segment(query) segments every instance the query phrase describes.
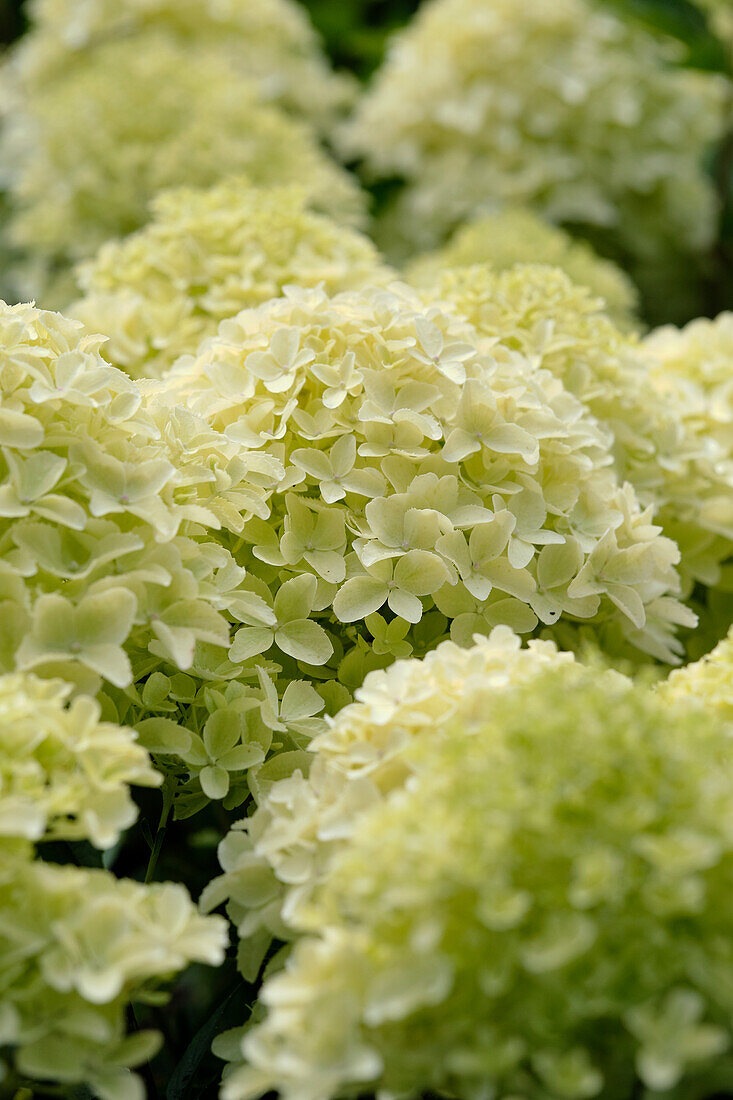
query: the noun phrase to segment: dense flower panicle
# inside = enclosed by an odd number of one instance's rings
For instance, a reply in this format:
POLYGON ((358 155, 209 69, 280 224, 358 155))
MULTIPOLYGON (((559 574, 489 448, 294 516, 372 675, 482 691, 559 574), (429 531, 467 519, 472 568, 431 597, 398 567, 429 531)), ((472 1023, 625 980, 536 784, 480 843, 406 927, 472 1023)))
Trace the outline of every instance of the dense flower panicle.
POLYGON ((218 850, 224 873, 210 883, 200 901, 207 911, 227 901, 227 910, 241 937, 239 960, 246 977, 253 976, 272 935, 285 940, 293 938, 298 915, 356 827, 361 816, 404 784, 411 771, 410 752, 414 739, 451 723, 469 722, 484 709, 492 707, 498 692, 528 681, 551 664, 573 662, 573 654, 561 652, 550 642, 533 639, 525 650, 509 628, 501 625, 466 651, 447 640, 421 660, 398 660, 387 669, 371 672, 355 694, 355 703, 343 708, 325 731, 314 738, 306 752, 290 760, 291 775, 283 776, 283 763, 278 757, 257 770, 255 790, 259 805, 253 814, 235 825, 218 850))
POLYGON ((530 211, 518 208, 510 208, 500 213, 483 215, 459 229, 442 249, 416 257, 406 268, 407 280, 415 285, 429 285, 438 282, 442 274, 449 269, 484 264, 501 273, 517 264, 546 264, 562 269, 575 284, 586 287, 596 296, 603 299, 607 310, 614 320, 625 328, 634 328, 638 294, 631 280, 617 265, 596 255, 587 243, 575 240, 562 230, 550 224, 530 211))
POLYGON ((390 271, 380 262, 376 249, 366 237, 309 210, 305 193, 296 186, 259 189, 236 177, 207 190, 179 189, 158 195, 151 205, 151 222, 143 229, 124 240, 105 243, 95 258, 81 267, 78 278, 85 295, 68 309, 92 331, 104 332, 110 339, 102 353, 133 377, 160 377, 180 354, 194 352, 203 338, 215 334, 219 321, 280 294, 285 285, 315 286, 321 283, 329 294, 387 280, 390 271))
POLYGON ((0 677, 0 835, 40 839, 88 839, 99 848, 111 848, 123 831, 137 819, 137 810, 129 794, 128 784, 159 785, 161 776, 152 768, 147 752, 135 742, 135 732, 100 720, 100 706, 95 700, 81 696, 69 703, 70 687, 59 680, 43 681, 31 675, 12 674, 0 677))
POLYGON ((674 623, 684 609, 675 601, 677 549, 640 509, 629 486, 621 490, 613 472, 607 435, 553 376, 498 339, 488 342, 449 307, 426 304, 407 287, 396 286, 328 297, 321 290, 298 290, 223 323, 216 338, 204 343, 196 356, 182 358, 161 384, 151 386, 152 407, 182 402, 227 439, 279 461, 285 470, 265 525, 254 518, 242 531, 245 545, 238 558, 255 577, 280 580, 258 589, 272 616, 253 615, 235 637, 229 658, 243 660, 274 647, 312 664, 337 668, 346 649, 363 646, 360 626, 370 615, 380 615, 371 633, 384 652, 404 644, 423 652, 447 633, 463 645, 500 622, 530 632, 539 622, 555 624, 561 616, 618 623, 631 643, 664 660, 675 660, 674 623), (272 595, 285 580, 281 611, 272 595), (395 634, 391 616, 403 621, 402 634, 395 634))
POLYGON ((163 30, 176 36, 182 47, 217 49, 257 83, 260 96, 305 116, 319 125, 328 126, 352 98, 351 78, 331 72, 304 7, 292 0, 35 0, 29 5, 30 29, 14 48, 12 65, 17 76, 27 90, 43 88, 103 44, 122 37, 138 39, 148 31, 163 30))
POLYGON ((303 124, 284 115, 277 107, 259 102, 256 86, 223 58, 203 45, 194 52, 184 53, 171 35, 152 31, 141 38, 113 40, 84 55, 52 83, 26 94, 11 85, 3 136, 3 166, 10 198, 9 240, 28 257, 16 277, 19 297, 37 296, 43 305, 64 304, 75 294, 67 265, 92 255, 107 239, 132 232, 146 223, 149 200, 161 189, 184 185, 208 187, 230 174, 246 173, 255 185, 299 183, 311 205, 349 223, 362 219, 365 201, 351 178, 329 158, 303 124))
POLYGON ((733 965, 729 897, 733 879, 733 745, 728 727, 694 708, 670 708, 650 691, 615 674, 564 663, 486 701, 482 679, 470 677, 475 656, 467 651, 467 684, 456 684, 441 716, 427 715, 408 749, 411 778, 363 813, 314 893, 296 915, 300 937, 282 970, 267 979, 260 999, 268 1011, 244 1036, 225 1035, 217 1050, 235 1062, 224 1078, 224 1100, 252 1100, 275 1088, 284 1100, 324 1100, 377 1089, 381 1095, 523 1096, 531 1100, 583 1100, 627 1095, 637 1079, 650 1091, 682 1096, 687 1085, 703 1096, 706 1073, 730 1063, 733 965), (450 703, 477 690, 475 710, 463 699, 457 716, 450 703))
POLYGON ((597 228, 617 248, 644 263, 671 250, 704 248, 713 237, 716 212, 715 193, 701 166, 704 150, 723 131, 723 78, 669 66, 670 45, 660 43, 641 25, 585 0, 518 4, 513 0, 433 0, 422 7, 410 26, 397 36, 385 62, 347 129, 344 140, 348 152, 362 156, 373 175, 402 177, 408 182, 389 224, 414 247, 434 247, 463 218, 510 203, 530 207, 552 221, 597 228))
POLYGON ((157 992, 161 981, 195 961, 219 966, 222 962, 228 933, 223 919, 200 916, 184 888, 176 884, 145 885, 115 878, 108 872, 47 864, 32 858, 28 843, 0 839, 0 956, 4 962, 0 975, 0 1046, 9 1050, 10 1063, 23 1077, 66 1085, 85 1084, 102 1100, 142 1100, 145 1088, 130 1069, 148 1060, 160 1046, 160 1036, 151 1030, 125 1035, 125 1011, 131 998, 144 999, 147 993, 157 992))
MULTIPOLYGON (((720 585, 733 538, 733 470, 722 439, 717 441, 709 419, 701 429, 695 417, 700 401, 669 387, 661 396, 654 356, 680 339, 662 329, 643 344, 621 332, 585 287, 576 286, 561 270, 540 265, 518 265, 500 274, 479 266, 445 270, 435 284, 431 294, 456 306, 486 338, 501 339, 558 378, 612 435, 612 448, 619 480, 631 482, 644 505, 653 506, 656 520, 682 550, 681 568, 686 592, 696 581, 708 586, 720 585)), ((725 319, 720 324, 719 347, 711 340, 711 374, 717 376, 725 393, 725 319)), ((708 341, 698 340, 697 349, 702 356, 708 341)))

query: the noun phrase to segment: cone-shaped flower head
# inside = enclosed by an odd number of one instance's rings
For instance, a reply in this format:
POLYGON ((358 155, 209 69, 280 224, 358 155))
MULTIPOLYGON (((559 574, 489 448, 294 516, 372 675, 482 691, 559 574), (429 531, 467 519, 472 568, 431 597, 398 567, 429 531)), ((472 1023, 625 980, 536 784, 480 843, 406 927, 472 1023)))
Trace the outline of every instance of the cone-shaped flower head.
POLYGON ((78 277, 85 296, 69 308, 93 332, 104 332, 110 339, 102 354, 134 377, 160 377, 180 354, 194 352, 203 338, 215 334, 219 321, 280 294, 285 285, 322 286, 331 293, 385 281, 389 274, 370 241, 359 233, 308 209, 305 193, 297 186, 260 189, 236 177, 207 190, 184 188, 164 193, 153 200, 151 221, 145 228, 123 240, 105 243, 95 258, 82 266, 78 277))
MULTIPOLYGON (((609 1100, 639 1087, 672 1095, 679 1084, 704 1093, 707 1073, 731 1067, 733 968, 729 898, 733 873, 733 745, 727 725, 684 705, 672 709, 645 686, 635 687, 619 675, 563 663, 491 696, 467 650, 465 682, 454 676, 441 713, 432 706, 405 752, 410 777, 365 811, 296 919, 300 936, 282 971, 267 979, 260 999, 268 1011, 243 1037, 225 1036, 217 1049, 235 1062, 225 1077, 224 1100, 253 1100, 274 1088, 284 1100, 329 1100, 356 1092, 390 1095, 522 1096, 532 1100, 609 1100)), ((387 742, 393 716, 388 712, 378 741, 387 742)))

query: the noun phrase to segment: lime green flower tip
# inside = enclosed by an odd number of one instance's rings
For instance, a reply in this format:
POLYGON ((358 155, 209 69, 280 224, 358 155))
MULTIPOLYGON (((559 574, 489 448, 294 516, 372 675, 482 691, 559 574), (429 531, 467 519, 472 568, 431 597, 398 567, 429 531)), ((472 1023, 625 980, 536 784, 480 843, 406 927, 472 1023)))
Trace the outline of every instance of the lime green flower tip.
POLYGON ((464 219, 511 204, 527 207, 554 222, 589 227, 642 264, 671 252, 703 250, 715 233, 716 197, 703 165, 705 150, 723 132, 725 79, 715 74, 697 73, 674 64, 677 59, 671 40, 658 40, 638 21, 618 17, 611 8, 585 0, 522 4, 507 0, 433 0, 423 5, 411 24, 394 38, 385 61, 346 127, 343 142, 350 154, 361 156, 374 177, 402 177, 407 185, 388 214, 383 237, 410 248, 434 248, 464 219))
POLYGON ((134 377, 160 377, 182 353, 194 353, 203 338, 214 335, 220 321, 281 294, 285 285, 322 286, 330 293, 385 282, 390 274, 371 242, 363 235, 309 209, 308 185, 257 189, 242 178, 233 178, 208 189, 183 188, 161 194, 152 203, 150 224, 124 240, 105 243, 95 258, 83 265, 77 275, 84 294, 68 311, 83 321, 90 332, 102 332, 110 338, 103 351, 109 360, 134 377))
POLYGON ((528 210, 510 207, 500 213, 483 215, 457 230, 444 248, 418 257, 406 267, 407 279, 415 285, 435 284, 446 269, 485 264, 500 273, 518 264, 546 264, 562 269, 574 284, 588 288, 594 296, 603 300, 606 309, 614 321, 626 330, 638 324, 635 318, 638 302, 638 292, 629 278, 617 265, 596 255, 587 243, 575 240, 568 234, 528 210))
POLYGON ((3 162, 6 166, 11 214, 7 231, 8 243, 22 254, 14 273, 18 298, 36 298, 47 306, 66 305, 74 293, 69 266, 94 254, 105 241, 134 231, 146 223, 148 203, 162 189, 182 186, 209 187, 229 175, 247 174, 253 183, 266 186, 298 183, 313 206, 349 224, 364 220, 365 200, 353 178, 331 160, 306 124, 283 113, 276 105, 261 101, 257 85, 219 50, 202 45, 184 48, 171 33, 157 27, 144 35, 107 39, 38 88, 15 82, 12 68, 6 76, 10 100, 2 131, 3 162))
MULTIPOLYGON (((403 750, 403 766, 383 796, 370 800, 342 841, 338 813, 322 821, 319 834, 335 848, 313 889, 289 913, 298 938, 283 968, 267 979, 260 999, 267 1011, 244 1036, 225 1035, 217 1049, 231 1059, 222 1094, 226 1100, 251 1100, 274 1088, 286 1100, 331 1100, 354 1091, 413 1096, 429 1092, 475 1098, 489 1095, 578 1100, 627 1095, 637 1080, 650 1091, 681 1096, 730 1055, 733 994, 729 895, 733 865, 733 745, 728 724, 680 702, 673 708, 645 685, 569 662, 550 661, 529 677, 496 691, 478 672, 480 655, 469 649, 453 657, 454 677, 438 699, 431 690, 436 667, 425 662, 426 707, 413 695, 414 732, 403 750)), ((382 746, 401 740, 400 677, 393 677, 391 709, 379 709, 368 695, 354 707, 382 746)), ((378 756, 361 753, 348 780, 353 788, 367 780, 378 756)), ((344 727, 338 718, 329 737, 336 743, 344 727)), ((283 874, 299 882, 297 864, 283 874)), ((322 774, 311 780, 317 798, 322 774)), ((281 798, 275 783, 267 799, 281 798)))

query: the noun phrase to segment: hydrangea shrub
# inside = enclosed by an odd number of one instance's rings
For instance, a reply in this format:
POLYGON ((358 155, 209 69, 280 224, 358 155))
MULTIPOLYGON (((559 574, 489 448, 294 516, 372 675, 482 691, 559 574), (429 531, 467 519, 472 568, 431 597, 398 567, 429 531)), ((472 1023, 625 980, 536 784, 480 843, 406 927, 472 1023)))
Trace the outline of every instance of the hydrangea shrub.
POLYGON ((6 237, 25 257, 14 276, 19 297, 38 297, 42 305, 65 305, 75 292, 68 265, 90 256, 109 238, 132 232, 146 223, 148 203, 160 189, 184 185, 208 187, 230 174, 246 173, 255 185, 299 183, 313 206, 349 223, 362 220, 365 202, 354 180, 328 157, 304 124, 259 99, 256 85, 220 54, 201 45, 183 53, 175 37, 160 29, 141 37, 113 39, 84 54, 52 82, 26 92, 9 80, 9 98, 2 134, 3 165, 11 214, 6 237))
MULTIPOLYGON (((254 1100, 273 1088, 286 1100, 323 1100, 375 1089, 385 1095, 445 1094, 476 1098, 492 1095, 577 1100, 626 1096, 639 1087, 675 1097, 691 1086, 703 1096, 707 1073, 730 1063, 732 997, 729 896, 733 863, 731 832, 733 748, 729 726, 695 707, 670 706, 644 686, 635 687, 621 676, 562 662, 509 689, 492 693, 477 671, 479 660, 471 650, 458 652, 447 689, 433 696, 434 663, 426 672, 426 709, 417 695, 407 721, 419 728, 404 749, 410 778, 366 808, 308 899, 292 915, 298 939, 283 968, 266 979, 260 998, 265 1012, 244 1034, 225 1035, 217 1049, 231 1061, 222 1093, 225 1100, 254 1100)), ((357 704, 378 745, 400 736, 400 679, 394 678, 387 715, 368 697, 357 704)), ((320 826, 323 841, 338 839, 338 818, 320 826)), ((354 756, 354 785, 370 758, 354 756)), ((351 709, 343 715, 346 734, 355 720, 351 709)), ((338 718, 330 735, 336 745, 342 729, 338 718)))
POLYGON ((69 307, 70 314, 82 320, 90 332, 103 332, 110 338, 102 354, 134 377, 160 377, 181 354, 195 352, 202 339, 215 333, 220 321, 281 294, 285 285, 323 286, 329 294, 387 280, 389 273, 371 242, 361 234, 309 209, 306 194, 298 185, 255 188, 243 178, 233 178, 208 189, 182 188, 160 194, 151 203, 151 220, 145 228, 123 240, 104 243, 96 257, 81 266, 78 277, 84 295, 69 307))
POLYGON ((589 244, 574 239, 562 229, 552 225, 529 210, 511 207, 496 214, 486 214, 473 220, 456 231, 444 247, 417 257, 406 266, 406 279, 415 285, 434 285, 450 269, 485 264, 500 273, 519 264, 545 264, 562 269, 574 284, 586 287, 597 297, 603 300, 607 311, 618 324, 627 329, 635 326, 635 315, 638 304, 638 292, 629 278, 617 265, 595 254, 589 244))

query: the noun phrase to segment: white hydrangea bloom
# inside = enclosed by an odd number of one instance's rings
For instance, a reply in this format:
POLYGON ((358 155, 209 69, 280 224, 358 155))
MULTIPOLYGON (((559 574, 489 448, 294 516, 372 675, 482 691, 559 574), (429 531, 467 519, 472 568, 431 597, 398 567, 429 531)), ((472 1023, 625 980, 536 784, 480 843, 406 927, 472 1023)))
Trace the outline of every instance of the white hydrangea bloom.
POLYGON ((523 632, 567 617, 617 622, 629 642, 663 659, 675 659, 671 625, 684 611, 674 600, 678 552, 641 511, 630 487, 620 488, 613 472, 608 436, 556 379, 498 338, 487 342, 457 314, 441 305, 427 305, 404 286, 327 297, 321 290, 292 292, 223 323, 216 338, 204 343, 197 356, 183 357, 162 383, 149 387, 153 407, 186 401, 190 409, 225 438, 281 461, 285 473, 272 500, 267 525, 254 519, 242 532, 252 557, 239 556, 254 576, 264 562, 297 589, 280 610, 270 603, 270 621, 253 615, 235 638, 229 657, 236 661, 267 650, 273 642, 294 657, 325 665, 334 649, 313 628, 288 625, 320 611, 337 637, 359 645, 356 625, 381 609, 412 625, 411 643, 425 647, 425 630, 439 638, 451 623, 451 638, 465 642, 503 621, 523 632))
POLYGON ((78 277, 84 296, 69 307, 70 314, 82 320, 90 332, 102 332, 110 338, 102 353, 133 377, 160 377, 180 354, 194 352, 203 338, 214 334, 221 320, 279 295, 285 285, 322 286, 330 293, 385 281, 390 275, 371 242, 359 233, 308 209, 307 194, 298 185, 255 188, 243 178, 230 178, 208 190, 184 188, 160 194, 151 203, 151 220, 145 228, 121 241, 106 242, 94 259, 81 266, 78 277))
POLYGON ((671 44, 661 44, 641 25, 589 0, 519 3, 514 0, 433 0, 423 5, 410 26, 396 36, 386 61, 346 130, 344 144, 350 153, 362 156, 373 175, 404 178, 408 183, 390 220, 390 232, 400 233, 411 246, 434 247, 456 224, 468 216, 509 203, 530 207, 552 221, 594 227, 624 252, 642 263, 669 251, 705 249, 714 235, 716 212, 715 192, 701 165, 706 146, 722 132, 724 78, 684 70, 668 64, 671 44))
MULTIPOLYGON (((731 1070, 732 968, 729 944, 733 743, 728 725, 687 705, 670 706, 653 692, 618 675, 508 646, 502 674, 498 638, 471 650, 444 654, 451 671, 443 680, 438 653, 423 663, 399 663, 335 721, 330 741, 319 743, 310 779, 317 799, 322 768, 345 769, 350 784, 374 780, 375 797, 349 814, 324 815, 302 842, 303 853, 332 849, 307 897, 287 910, 297 942, 265 980, 260 1011, 247 1028, 224 1035, 214 1048, 226 1061, 223 1100, 255 1100, 273 1088, 285 1100, 329 1100, 362 1092, 383 1095, 523 1096, 531 1100, 580 1100, 624 1094, 635 1080, 653 1092, 683 1097, 690 1087, 703 1094, 709 1071, 731 1070)), ((263 804, 274 802, 268 829, 252 838, 266 852, 280 850, 288 828, 281 782, 273 785, 263 804)), ((265 900, 269 884, 244 864, 230 875, 234 888, 265 900)), ((303 858, 277 871, 290 884, 303 858)))
POLYGON ((218 848, 224 873, 208 885, 200 902, 207 911, 227 900, 229 914, 241 935, 240 964, 252 977, 271 936, 290 939, 299 913, 358 824, 360 816, 405 783, 410 773, 409 750, 414 739, 453 722, 468 723, 492 705, 497 693, 526 680, 551 664, 573 662, 572 654, 558 651, 552 642, 532 640, 526 650, 508 627, 499 626, 468 650, 446 640, 422 660, 398 660, 387 669, 371 672, 355 694, 355 702, 341 710, 325 732, 313 738, 308 751, 286 761, 279 757, 255 770, 254 783, 259 805, 253 815, 238 823, 218 848), (286 762, 292 774, 280 779, 286 762))

